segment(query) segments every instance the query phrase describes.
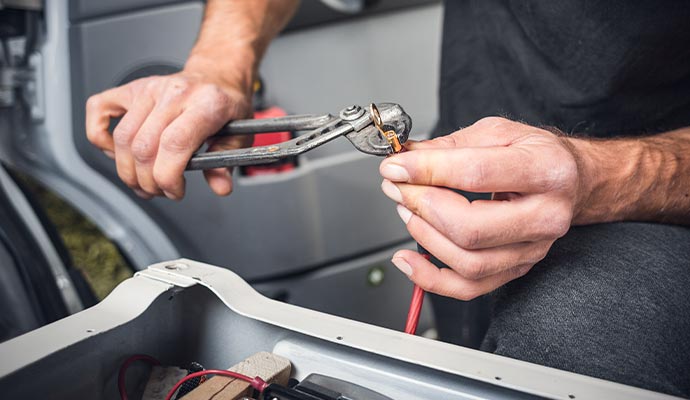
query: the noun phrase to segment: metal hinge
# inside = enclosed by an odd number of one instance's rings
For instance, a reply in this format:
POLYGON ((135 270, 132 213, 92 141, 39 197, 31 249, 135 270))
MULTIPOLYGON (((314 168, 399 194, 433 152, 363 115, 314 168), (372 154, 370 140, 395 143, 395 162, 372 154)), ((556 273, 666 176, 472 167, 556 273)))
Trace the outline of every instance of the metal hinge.
POLYGON ((20 101, 27 107, 33 121, 40 121, 44 119, 43 83, 42 76, 39 72, 42 65, 42 58, 40 54, 34 53, 29 59, 28 66, 22 67, 4 66, 0 67, 0 107, 12 107, 20 101))

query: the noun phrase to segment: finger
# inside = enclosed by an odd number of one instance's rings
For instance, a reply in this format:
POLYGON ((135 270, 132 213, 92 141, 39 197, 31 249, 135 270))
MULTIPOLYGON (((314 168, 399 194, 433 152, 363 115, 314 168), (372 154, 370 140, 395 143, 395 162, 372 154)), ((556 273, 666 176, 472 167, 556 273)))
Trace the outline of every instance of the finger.
POLYGON ((185 111, 171 123, 163 132, 161 136, 158 151, 153 170, 154 180, 168 198, 177 200, 184 196, 185 186, 184 172, 189 160, 195 151, 201 146, 208 136, 214 133, 218 128, 218 124, 206 117, 204 113, 193 110, 185 111))
POLYGON ((441 186, 473 192, 543 192, 554 189, 562 180, 563 168, 545 164, 553 158, 535 157, 532 151, 519 147, 460 148, 410 151, 392 156, 384 160, 380 166, 380 172, 383 177, 392 181, 424 185, 441 186))
POLYGON ((523 264, 533 265, 545 257, 553 240, 547 240, 536 242, 520 242, 486 249, 470 250, 459 247, 435 228, 422 219, 416 216, 402 206, 398 206, 401 217, 406 223, 407 228, 412 237, 421 245, 442 262, 452 268, 462 276, 469 279, 477 279, 496 274, 523 264))
POLYGON ((515 196, 510 201, 478 200, 471 202, 463 196, 447 189, 429 186, 402 184, 394 184, 389 181, 384 181, 381 186, 385 194, 394 201, 403 205, 459 246, 465 249, 474 249, 489 248, 517 242, 532 242, 544 240, 553 240, 564 235, 570 227, 572 212, 568 202, 542 196, 515 196))
POLYGON ((460 129, 452 133, 429 140, 417 142, 409 141, 405 145, 409 150, 438 149, 460 147, 482 147, 507 146, 513 143, 517 138, 524 136, 524 130, 527 126, 523 124, 499 117, 487 117, 477 121, 472 125, 468 127, 460 129))
POLYGON ((176 106, 171 106, 160 103, 155 106, 142 125, 132 143, 131 149, 135 165, 135 170, 138 183, 141 188, 147 193, 154 195, 162 195, 162 192, 156 183, 153 173, 154 163, 157 156, 161 134, 165 129, 173 120, 180 115, 180 108, 176 106))
POLYGON ((394 254, 392 262, 416 284, 426 291, 453 298, 468 301, 499 288, 508 282, 523 276, 530 270, 531 265, 523 265, 477 280, 466 279, 452 269, 444 268, 438 268, 418 253, 411 250, 401 250, 394 254))
POLYGON ((116 165, 118 175, 123 182, 133 189, 139 189, 134 158, 132 152, 131 145, 139 130, 154 106, 154 102, 151 97, 142 95, 137 98, 115 128, 113 132, 113 139, 115 147, 116 165))
POLYGON ((214 169, 203 170, 204 176, 209 186, 214 193, 219 196, 227 196, 232 193, 233 188, 232 173, 232 168, 218 168, 214 169))
MULTIPOLYGON (((210 187, 215 194, 221 196, 227 196, 233 191, 232 173, 232 169, 224 168, 204 170, 204 175, 210 187)), ((236 136, 220 139, 215 139, 209 140, 209 146, 208 151, 212 152, 216 151, 231 150, 250 146, 253 140, 253 136, 249 135, 244 135, 240 136, 236 136)))
POLYGON ((131 102, 129 88, 117 87, 92 96, 86 101, 86 111, 85 124, 87 139, 93 144, 105 152, 109 152, 110 157, 114 150, 113 138, 109 131, 110 122, 111 118, 116 118, 122 116, 131 102))

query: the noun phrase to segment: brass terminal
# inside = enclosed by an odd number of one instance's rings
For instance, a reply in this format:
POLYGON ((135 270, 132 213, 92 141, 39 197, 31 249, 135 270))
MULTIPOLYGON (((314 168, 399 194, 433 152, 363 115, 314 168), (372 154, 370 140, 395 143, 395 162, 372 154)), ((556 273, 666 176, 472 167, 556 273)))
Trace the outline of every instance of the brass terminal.
POLYGON ((380 133, 385 140, 387 140, 394 154, 402 151, 403 147, 395 131, 392 130, 384 131, 383 126, 383 122, 380 115, 379 111, 375 104, 371 103, 370 106, 370 112, 372 116, 373 123, 380 133))

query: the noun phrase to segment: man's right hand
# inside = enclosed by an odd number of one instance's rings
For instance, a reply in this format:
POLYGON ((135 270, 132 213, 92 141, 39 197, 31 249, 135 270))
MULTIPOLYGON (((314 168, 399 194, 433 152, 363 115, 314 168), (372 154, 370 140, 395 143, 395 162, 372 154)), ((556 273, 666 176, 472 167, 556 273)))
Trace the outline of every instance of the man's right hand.
MULTIPOLYGON (((92 96, 88 99, 86 109, 86 130, 88 139, 110 157, 115 159, 118 176, 140 196, 146 198, 163 195, 171 199, 182 199, 185 189, 184 169, 194 152, 226 123, 230 120, 251 117, 251 106, 249 95, 239 89, 210 82, 203 75, 184 71, 173 75, 143 78, 92 96), (112 134, 108 131, 111 118, 122 117, 112 134)), ((226 169, 205 170, 205 176, 212 190, 219 195, 228 195, 232 190, 231 172, 226 169)), ((230 149, 248 146, 249 137, 229 137, 210 141, 210 150, 230 149)))

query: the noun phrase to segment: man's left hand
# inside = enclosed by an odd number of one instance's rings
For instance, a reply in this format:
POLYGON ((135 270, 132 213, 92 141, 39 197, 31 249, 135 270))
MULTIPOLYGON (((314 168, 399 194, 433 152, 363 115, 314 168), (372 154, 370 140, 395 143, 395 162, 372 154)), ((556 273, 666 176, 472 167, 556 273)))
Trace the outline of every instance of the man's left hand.
POLYGON ((582 202, 584 184, 577 150, 569 139, 548 131, 497 117, 490 117, 481 120, 469 127, 430 141, 410 143, 407 151, 382 161, 380 172, 384 179, 382 187, 385 194, 399 204, 398 211, 412 237, 451 269, 439 269, 416 252, 409 250, 398 251, 393 257, 393 263, 419 286, 427 291, 468 301, 527 273, 533 265, 545 257, 555 240, 565 235, 582 202), (448 188, 472 192, 493 192, 492 200, 471 201, 448 188))

